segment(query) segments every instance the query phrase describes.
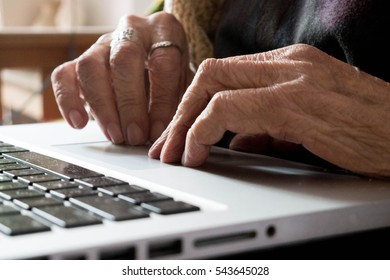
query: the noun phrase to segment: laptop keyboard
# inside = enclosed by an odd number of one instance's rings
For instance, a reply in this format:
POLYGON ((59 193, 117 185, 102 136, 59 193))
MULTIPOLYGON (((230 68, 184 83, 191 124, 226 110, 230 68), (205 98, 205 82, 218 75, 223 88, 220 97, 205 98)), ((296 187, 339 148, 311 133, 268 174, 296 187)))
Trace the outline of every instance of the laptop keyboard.
POLYGON ((100 224, 105 220, 117 222, 126 220, 150 218, 151 213, 161 215, 169 215, 201 210, 197 206, 181 201, 176 200, 172 197, 161 193, 151 191, 144 187, 133 184, 60 160, 56 159, 5 143, 0 142, 0 233, 11 236, 47 231, 51 230, 54 225, 63 228, 70 228, 100 224))

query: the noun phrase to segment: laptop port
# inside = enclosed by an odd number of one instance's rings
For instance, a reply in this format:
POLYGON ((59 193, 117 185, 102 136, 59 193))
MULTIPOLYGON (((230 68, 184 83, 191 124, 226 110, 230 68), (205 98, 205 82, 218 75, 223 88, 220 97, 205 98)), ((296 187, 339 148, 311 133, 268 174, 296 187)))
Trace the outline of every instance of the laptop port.
POLYGON ((275 236, 276 234, 276 227, 273 225, 271 225, 267 227, 266 232, 266 236, 270 238, 275 236))
POLYGON ((135 248, 133 247, 126 247, 124 248, 116 248, 106 249, 100 253, 100 259, 103 260, 135 260, 135 248))
POLYGON ((256 236, 256 232, 254 231, 250 231, 248 232, 236 233, 210 237, 206 238, 202 238, 195 241, 194 245, 196 246, 194 247, 205 247, 218 244, 230 243, 235 242, 242 241, 250 239, 254 239, 256 236))
POLYGON ((180 240, 168 240, 170 241, 166 241, 158 242, 150 244, 148 252, 149 258, 153 259, 171 255, 180 254, 182 251, 182 241, 180 240))

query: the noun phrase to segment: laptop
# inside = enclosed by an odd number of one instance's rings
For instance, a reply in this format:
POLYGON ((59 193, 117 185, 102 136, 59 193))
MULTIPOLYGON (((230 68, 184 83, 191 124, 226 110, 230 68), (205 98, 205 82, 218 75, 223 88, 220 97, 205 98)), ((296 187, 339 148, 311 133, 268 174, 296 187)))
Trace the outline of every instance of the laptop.
POLYGON ((6 126, 0 127, 0 259, 204 259, 222 257, 230 254, 277 247, 351 233, 388 227, 390 223, 390 182, 280 159, 264 156, 237 152, 215 147, 206 163, 198 168, 189 168, 176 164, 166 164, 147 157, 148 147, 134 147, 114 145, 106 140, 96 124, 91 121, 84 130, 73 130, 64 122, 6 126))

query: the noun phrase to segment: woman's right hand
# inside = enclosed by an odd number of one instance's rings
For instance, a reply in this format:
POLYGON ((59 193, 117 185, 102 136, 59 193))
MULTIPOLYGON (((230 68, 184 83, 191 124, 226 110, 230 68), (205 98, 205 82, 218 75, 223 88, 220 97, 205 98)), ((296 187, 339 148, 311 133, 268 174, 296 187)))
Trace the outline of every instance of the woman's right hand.
POLYGON ((159 137, 171 120, 184 92, 192 79, 193 75, 189 68, 189 56, 185 33, 181 25, 171 14, 160 12, 147 17, 128 16, 121 19, 116 31, 104 35, 82 55, 76 59, 58 66, 52 74, 52 84, 56 100, 62 115, 73 128, 81 128, 85 127, 89 119, 88 113, 85 107, 89 108, 92 115, 98 123, 108 140, 116 144, 124 143, 132 145, 143 145, 149 140, 153 142, 159 137))

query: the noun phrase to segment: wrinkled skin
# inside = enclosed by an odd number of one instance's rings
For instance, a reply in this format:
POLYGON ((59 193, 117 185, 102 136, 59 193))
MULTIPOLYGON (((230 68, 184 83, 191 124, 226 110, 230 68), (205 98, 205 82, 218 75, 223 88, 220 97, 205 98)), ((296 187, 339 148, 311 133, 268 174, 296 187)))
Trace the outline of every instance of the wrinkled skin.
POLYGON ((264 151, 265 147, 260 146, 272 138, 275 146, 289 150, 295 145, 301 145, 314 154, 334 164, 357 173, 381 176, 390 176, 390 84, 371 76, 308 45, 298 44, 268 52, 222 59, 208 59, 202 63, 192 83, 187 90, 175 116, 168 128, 150 149, 149 154, 152 158, 158 158, 167 163, 181 161, 186 166, 199 166, 206 160, 211 146, 219 141, 227 130, 237 134, 230 144, 230 148, 251 151, 264 151))
POLYGON ((89 117, 84 105, 88 105, 90 111, 99 124, 103 132, 110 141, 116 144, 126 143, 133 145, 143 145, 149 140, 154 141, 160 136, 172 118, 184 92, 193 76, 189 68, 189 58, 185 33, 181 25, 172 15, 161 12, 148 17, 129 16, 122 18, 116 30, 124 30, 131 27, 135 30, 135 39, 130 41, 124 40, 110 48, 110 43, 114 33, 104 35, 80 57, 56 68, 52 75, 53 90, 61 113, 65 120, 74 128, 83 128, 87 124, 89 117), (168 40, 182 47, 182 51, 175 47, 159 48, 149 53, 150 48, 153 43, 168 40))
POLYGON ((155 142, 148 153, 150 157, 169 163, 182 161, 185 166, 199 166, 208 158, 210 147, 220 140, 227 130, 236 134, 230 144, 231 149, 268 154, 270 150, 284 152, 299 151, 301 146, 315 155, 343 168, 362 174, 378 176, 390 176, 390 84, 334 58, 311 46, 299 44, 263 53, 219 59, 208 59, 203 62, 194 77, 189 68, 189 58, 185 33, 173 16, 162 12, 145 18, 130 16, 122 18, 117 30, 129 27, 135 28, 136 39, 132 41, 122 41, 110 49, 111 34, 104 35, 82 56, 57 68, 52 75, 53 89, 62 115, 73 128, 83 128, 88 122, 87 106, 108 139, 116 144, 144 145, 147 141, 155 142), (174 47, 160 48, 149 54, 152 43, 166 40, 171 41, 182 47, 182 52, 174 47))

